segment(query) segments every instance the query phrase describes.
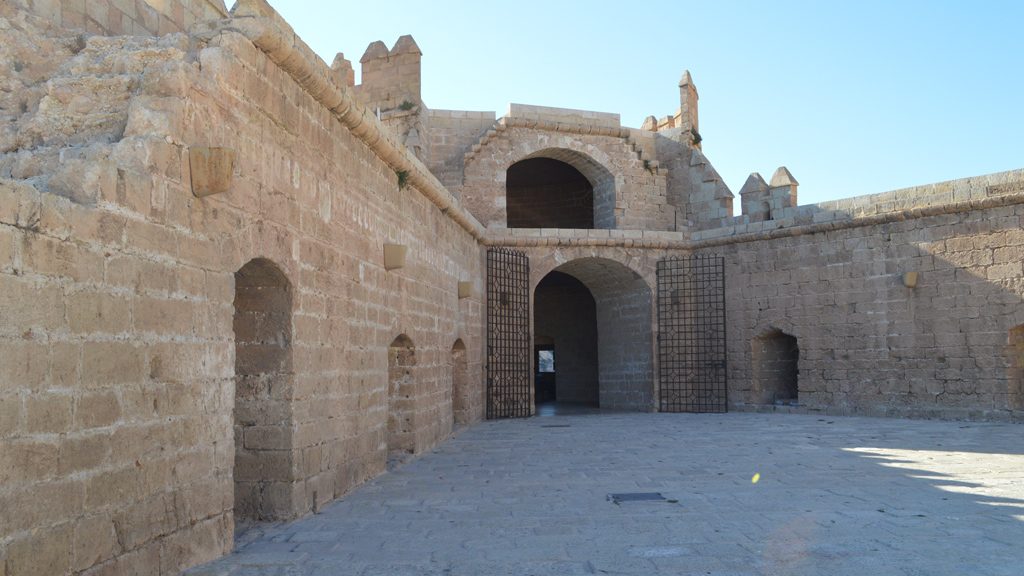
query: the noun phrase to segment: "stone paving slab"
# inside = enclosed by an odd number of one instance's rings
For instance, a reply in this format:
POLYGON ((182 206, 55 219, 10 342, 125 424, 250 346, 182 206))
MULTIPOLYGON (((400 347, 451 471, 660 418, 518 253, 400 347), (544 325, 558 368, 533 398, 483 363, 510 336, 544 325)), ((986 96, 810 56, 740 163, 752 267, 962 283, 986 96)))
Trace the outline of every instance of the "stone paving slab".
POLYGON ((716 575, 1024 575, 1024 429, 1021 425, 746 413, 718 415, 662 414, 592 414, 487 422, 468 429, 436 450, 370 482, 311 517, 291 523, 259 526, 244 537, 232 555, 189 572, 192 576, 439 575, 711 574, 716 575), (609 493, 661 492, 665 502, 609 502, 609 493))

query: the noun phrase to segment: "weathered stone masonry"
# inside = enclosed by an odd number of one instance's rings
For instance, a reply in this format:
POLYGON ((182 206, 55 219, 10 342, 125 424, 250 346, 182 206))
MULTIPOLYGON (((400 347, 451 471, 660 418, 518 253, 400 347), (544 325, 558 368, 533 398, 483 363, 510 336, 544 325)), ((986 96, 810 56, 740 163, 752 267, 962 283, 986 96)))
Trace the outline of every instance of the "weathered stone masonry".
MULTIPOLYGON (((420 50, 411 37, 367 49, 360 86, 343 54, 328 67, 263 0, 243 0, 231 11, 210 0, 133 1, 7 0, 0 4, 0 330, 0 576, 35 574, 172 574, 231 550, 234 523, 308 514, 386 469, 388 459, 423 452, 484 415, 485 319, 484 251, 493 246, 513 247, 529 256, 531 310, 569 309, 536 288, 552 270, 572 276, 591 295, 596 333, 580 339, 597 363, 577 362, 568 398, 620 409, 655 411, 659 392, 656 263, 669 256, 715 254, 725 256, 730 408, 1020 420, 1024 406, 1023 170, 808 206, 797 205, 797 180, 783 167, 768 182, 754 173, 740 192, 740 215, 732 216, 733 196, 700 149, 696 88, 688 72, 680 81, 680 110, 636 129, 622 127, 614 114, 513 105, 507 114, 429 109, 420 97, 420 50), (592 187, 592 229, 509 227, 507 170, 532 157, 565 164, 592 187)), ((554 312, 543 319, 554 335, 572 331, 554 312)))
MULTIPOLYGON (((254 517, 290 517, 307 513, 383 470, 387 448, 388 344, 401 333, 416 345, 417 371, 410 400, 421 407, 410 443, 419 452, 447 436, 452 427, 449 366, 455 341, 467 342, 468 369, 479 372, 480 295, 458 299, 457 282, 479 278, 479 249, 474 237, 417 191, 415 181, 400 189, 396 172, 244 36, 232 31, 210 31, 204 41, 178 36, 131 40, 91 37, 58 68, 20 120, 14 148, 5 145, 4 170, 17 180, 0 183, 2 337, 0 563, 9 574, 118 573, 173 573, 231 549, 234 498, 255 475, 263 482, 254 517), (281 365, 285 377, 260 393, 275 401, 254 409, 254 426, 232 432, 249 385, 235 364, 248 354, 236 341, 245 331, 231 319, 241 307, 243 280, 235 274, 257 260, 283 278, 290 298, 290 365, 281 365), (190 190, 189 147, 231 147, 236 159, 230 193, 197 200, 190 190), (411 248, 404 268, 387 272, 383 269, 383 244, 398 243, 411 248), (235 443, 269 455, 254 469, 235 455, 235 443), (93 105, 63 99, 68 82, 93 105), (82 88, 98 85, 106 91, 92 96, 82 88)), ((7 20, 27 39, 63 34, 17 12, 7 20)), ((479 413, 479 397, 470 393, 468 412, 479 413)))

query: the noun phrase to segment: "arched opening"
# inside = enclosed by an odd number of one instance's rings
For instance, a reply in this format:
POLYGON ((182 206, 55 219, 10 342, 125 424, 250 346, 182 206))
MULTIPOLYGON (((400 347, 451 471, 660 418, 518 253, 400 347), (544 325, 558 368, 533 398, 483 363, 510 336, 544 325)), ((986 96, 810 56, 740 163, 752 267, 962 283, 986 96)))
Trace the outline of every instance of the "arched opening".
POLYGON ((507 224, 508 228, 564 228, 577 229, 614 228, 615 183, 613 174, 591 158, 571 150, 553 149, 538 152, 510 166, 506 173, 506 204, 507 224))
POLYGON ((753 339, 751 352, 752 364, 752 401, 757 404, 796 405, 798 402, 799 346, 796 338, 777 329, 773 329, 765 334, 753 339))
POLYGON ((414 423, 415 393, 415 381, 413 371, 416 364, 415 349, 413 342, 408 336, 401 334, 390 344, 388 354, 388 404, 387 443, 388 459, 415 452, 414 423))
POLYGON ((250 261, 235 273, 235 291, 233 325, 235 344, 235 401, 233 410, 235 450, 234 481, 234 511, 237 520, 269 520, 290 516, 291 506, 287 496, 290 492, 292 461, 292 428, 291 424, 292 366, 292 292, 286 276, 273 262, 261 258, 250 261))
POLYGON ((451 350, 452 398, 452 406, 453 424, 458 425, 464 425, 470 422, 469 374, 468 369, 467 351, 465 345, 461 339, 457 339, 451 350))
POLYGON ((534 315, 535 401, 538 406, 557 401, 563 403, 597 406, 599 401, 598 386, 598 335, 596 303, 589 289, 575 277, 561 272, 553 271, 543 278, 535 290, 534 315))
POLYGON ((546 275, 538 284, 534 293, 534 333, 548 338, 535 337, 535 362, 540 363, 543 351, 550 351, 555 400, 559 403, 581 404, 610 409, 647 411, 653 409, 653 383, 651 289, 642 277, 620 263, 602 258, 588 257, 565 263, 546 275))
POLYGON ((1024 410, 1024 324, 1012 328, 1009 332, 1007 352, 1009 369, 1008 378, 1008 407, 1012 410, 1024 410))

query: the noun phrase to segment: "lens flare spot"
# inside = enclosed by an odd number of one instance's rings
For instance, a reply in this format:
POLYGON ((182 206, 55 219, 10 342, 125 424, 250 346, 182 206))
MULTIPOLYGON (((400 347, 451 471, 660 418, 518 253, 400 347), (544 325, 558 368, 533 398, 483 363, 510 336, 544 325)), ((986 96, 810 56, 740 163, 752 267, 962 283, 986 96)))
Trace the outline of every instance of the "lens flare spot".
POLYGON ((758 483, 760 479, 760 475, 759 473, 755 473, 750 481, 754 484, 758 483))

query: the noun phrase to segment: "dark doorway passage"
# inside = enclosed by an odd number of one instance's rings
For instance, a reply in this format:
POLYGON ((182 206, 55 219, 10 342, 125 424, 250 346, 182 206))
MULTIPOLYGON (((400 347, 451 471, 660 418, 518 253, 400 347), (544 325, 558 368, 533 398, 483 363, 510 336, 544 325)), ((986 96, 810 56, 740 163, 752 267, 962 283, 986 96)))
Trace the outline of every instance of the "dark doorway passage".
POLYGON ((535 391, 535 402, 538 405, 557 401, 555 369, 555 353, 553 339, 548 336, 537 335, 535 339, 534 354, 534 361, 535 371, 534 375, 535 391))
POLYGON ((596 407, 599 401, 598 356, 598 337, 596 303, 589 289, 573 276, 553 270, 538 285, 535 292, 534 310, 535 356, 535 399, 539 413, 543 404, 553 402, 596 407))
POLYGON ((570 164, 549 158, 530 158, 519 162, 508 168, 506 181, 507 201, 507 222, 509 228, 559 228, 594 229, 594 188, 585 176, 570 164))

